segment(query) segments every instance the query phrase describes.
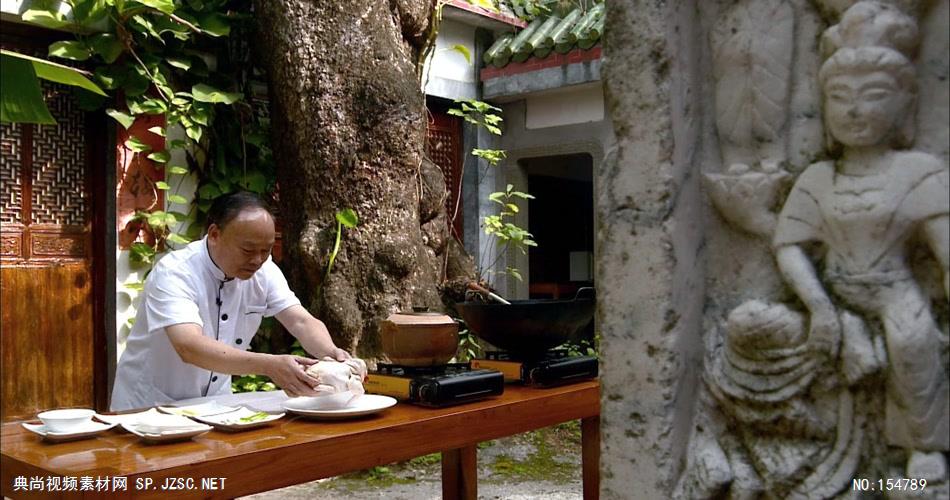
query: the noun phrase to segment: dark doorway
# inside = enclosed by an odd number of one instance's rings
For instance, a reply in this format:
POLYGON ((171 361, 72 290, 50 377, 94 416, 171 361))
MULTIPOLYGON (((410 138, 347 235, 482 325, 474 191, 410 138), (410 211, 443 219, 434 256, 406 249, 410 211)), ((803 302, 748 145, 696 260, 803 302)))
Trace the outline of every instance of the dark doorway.
POLYGON ((527 173, 529 192, 536 198, 529 202, 528 227, 539 247, 529 250, 529 298, 571 298, 579 287, 593 286, 594 219, 593 204, 592 156, 582 153, 524 159, 519 162, 527 173))

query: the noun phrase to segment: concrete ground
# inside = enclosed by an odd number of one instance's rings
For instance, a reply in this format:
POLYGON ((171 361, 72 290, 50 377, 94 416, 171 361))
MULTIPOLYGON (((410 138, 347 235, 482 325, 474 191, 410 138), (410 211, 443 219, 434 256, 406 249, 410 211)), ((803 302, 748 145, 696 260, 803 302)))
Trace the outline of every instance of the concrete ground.
MULTIPOLYGON (((543 500, 570 500, 582 498, 580 429, 576 421, 481 444, 478 451, 478 497, 482 499, 543 500)), ((254 495, 242 498, 256 500, 286 500, 299 499, 318 500, 355 499, 419 500, 441 498, 441 461, 437 453, 408 461, 254 495)))

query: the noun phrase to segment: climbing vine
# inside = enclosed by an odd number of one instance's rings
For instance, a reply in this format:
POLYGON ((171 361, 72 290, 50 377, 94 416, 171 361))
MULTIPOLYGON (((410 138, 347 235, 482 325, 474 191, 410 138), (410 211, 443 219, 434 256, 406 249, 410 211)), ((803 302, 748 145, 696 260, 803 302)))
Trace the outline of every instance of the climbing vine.
MULTIPOLYGON (((75 40, 57 41, 49 46, 48 56, 80 63, 91 72, 93 81, 112 94, 95 102, 125 130, 134 130, 123 145, 135 156, 144 157, 163 170, 164 180, 148 180, 157 200, 162 190, 168 202, 186 205, 189 199, 181 191, 185 176, 193 175, 198 185, 187 213, 166 210, 157 203, 132 218, 141 224, 142 236, 130 247, 129 258, 134 266, 150 268, 157 255, 170 246, 185 244, 200 236, 207 210, 215 197, 240 188, 265 195, 274 189, 273 159, 266 140, 267 118, 249 101, 254 83, 248 48, 228 38, 233 31, 248 30, 250 0, 67 0, 68 12, 61 12, 59 2, 37 1, 22 16, 23 20, 53 29, 65 29, 75 34, 75 40), (143 133, 131 128, 139 118, 159 115, 162 122, 143 133)), ((128 286, 135 290, 141 283, 128 286)))

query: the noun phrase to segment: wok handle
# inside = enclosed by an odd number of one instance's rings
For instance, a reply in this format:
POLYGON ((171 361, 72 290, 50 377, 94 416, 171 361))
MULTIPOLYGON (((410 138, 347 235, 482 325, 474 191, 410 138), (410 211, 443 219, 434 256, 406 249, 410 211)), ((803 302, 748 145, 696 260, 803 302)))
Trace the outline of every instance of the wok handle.
POLYGON ((483 294, 489 298, 495 301, 506 305, 510 305, 511 303, 503 298, 493 293, 486 288, 482 286, 475 282, 468 283, 468 288, 475 291, 479 292, 483 294))
POLYGON ((573 300, 577 300, 584 297, 581 295, 587 296, 592 299, 595 299, 596 294, 595 293, 595 288, 591 287, 580 287, 577 291, 573 300))

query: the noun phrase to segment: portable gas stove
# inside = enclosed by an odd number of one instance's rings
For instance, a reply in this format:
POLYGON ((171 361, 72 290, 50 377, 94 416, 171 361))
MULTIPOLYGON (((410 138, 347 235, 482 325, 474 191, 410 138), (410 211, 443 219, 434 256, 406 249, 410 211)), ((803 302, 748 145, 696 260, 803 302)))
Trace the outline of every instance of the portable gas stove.
POLYGON ((453 363, 431 367, 410 367, 379 363, 375 372, 370 372, 364 384, 366 392, 385 395, 419 405, 438 407, 464 403, 502 394, 504 390, 505 376, 495 369, 476 369, 467 363, 453 363))
POLYGON ((505 382, 520 382, 526 384, 540 386, 553 386, 598 377, 598 358, 590 356, 571 356, 564 350, 553 349, 547 351, 538 357, 528 357, 515 355, 504 351, 492 351, 486 352, 486 358, 473 360, 471 364, 474 369, 492 369, 497 370, 504 374, 505 382))

